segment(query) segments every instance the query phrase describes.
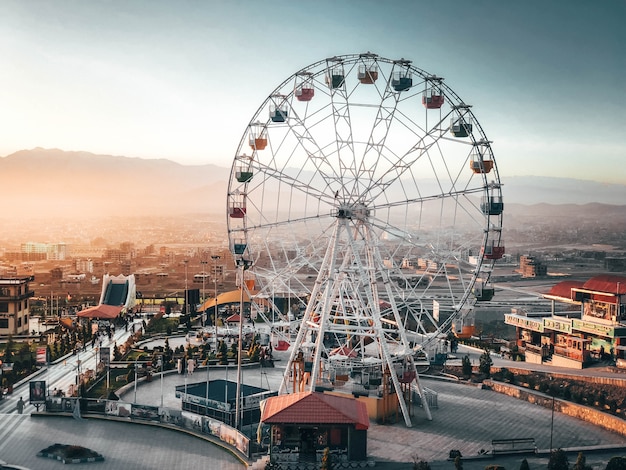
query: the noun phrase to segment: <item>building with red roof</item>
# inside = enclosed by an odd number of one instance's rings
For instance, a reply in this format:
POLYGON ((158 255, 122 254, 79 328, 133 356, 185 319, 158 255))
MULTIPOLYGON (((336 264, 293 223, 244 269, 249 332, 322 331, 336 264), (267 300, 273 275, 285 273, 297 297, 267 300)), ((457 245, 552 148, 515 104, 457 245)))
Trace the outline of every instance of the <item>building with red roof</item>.
POLYGON ((367 457, 367 430, 369 426, 369 419, 366 404, 354 398, 318 392, 302 392, 271 397, 262 403, 261 423, 271 425, 270 460, 278 464, 290 462, 311 463, 320 462, 326 447, 335 462, 352 462, 365 461, 367 457))
POLYGON ((515 312, 505 315, 505 323, 516 326, 516 339, 518 347, 525 352, 526 362, 541 363, 549 363, 556 366, 582 368, 599 361, 614 362, 619 367, 626 368, 626 277, 606 274, 593 277, 584 282, 566 281, 557 284, 543 297, 552 300, 552 311, 548 313, 534 314, 515 312), (576 306, 576 310, 571 310, 556 314, 555 303, 564 303, 576 306))

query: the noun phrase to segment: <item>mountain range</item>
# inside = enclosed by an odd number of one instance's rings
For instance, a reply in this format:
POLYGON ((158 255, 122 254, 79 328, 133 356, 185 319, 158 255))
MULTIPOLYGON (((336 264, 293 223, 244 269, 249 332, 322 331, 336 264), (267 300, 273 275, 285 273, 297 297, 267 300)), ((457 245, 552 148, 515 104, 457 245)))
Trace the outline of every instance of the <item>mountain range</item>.
MULTIPOLYGON (((212 165, 183 165, 166 159, 144 159, 94 154, 86 152, 36 148, 16 152, 0 159, 0 195, 5 202, 0 218, 12 217, 103 216, 163 215, 197 213, 224 214, 226 207, 226 195, 231 163, 226 161, 224 166, 212 165)), ((626 185, 607 184, 591 181, 555 177, 516 176, 501 178, 506 213, 515 217, 540 213, 544 216, 565 216, 569 213, 573 214, 607 212, 617 212, 621 219, 626 213, 626 185)))

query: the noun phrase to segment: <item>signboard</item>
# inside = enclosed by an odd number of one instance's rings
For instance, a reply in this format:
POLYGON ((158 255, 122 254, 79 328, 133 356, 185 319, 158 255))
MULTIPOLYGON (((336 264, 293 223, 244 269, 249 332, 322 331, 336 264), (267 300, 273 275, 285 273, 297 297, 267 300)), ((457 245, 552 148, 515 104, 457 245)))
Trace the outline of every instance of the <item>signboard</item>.
POLYGON ((40 404, 45 403, 46 393, 46 381, 29 381, 29 399, 31 404, 40 404))
POLYGON ((103 363, 105 367, 109 366, 110 362, 110 347, 100 347, 100 362, 103 363))
POLYGON ((534 320, 527 317, 524 317, 512 314, 505 314, 505 324, 507 324, 539 332, 544 332, 544 327, 542 319, 534 320))
POLYGON ((36 360, 37 364, 46 364, 47 362, 47 347, 43 346, 45 347, 37 347, 36 352, 36 360))
POLYGON ((544 328, 557 331, 569 334, 571 334, 572 330, 572 324, 571 319, 563 320, 550 317, 543 319, 544 324, 544 328))
POLYGON ((615 337, 615 329, 613 326, 591 322, 581 320, 577 319, 573 319, 573 328, 577 330, 609 337, 615 337))

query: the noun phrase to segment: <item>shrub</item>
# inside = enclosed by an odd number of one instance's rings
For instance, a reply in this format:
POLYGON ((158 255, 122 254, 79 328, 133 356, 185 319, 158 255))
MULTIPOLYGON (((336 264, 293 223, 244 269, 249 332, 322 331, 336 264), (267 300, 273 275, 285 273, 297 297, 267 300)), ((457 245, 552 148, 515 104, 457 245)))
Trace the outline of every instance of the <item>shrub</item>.
POLYGON ((626 457, 616 456, 611 458, 607 464, 605 470, 626 470, 626 457))
POLYGON ((548 470, 569 470, 569 463, 565 451, 559 448, 560 449, 554 450, 551 452, 548 464, 548 470))
POLYGON ((465 355, 462 359, 462 372, 465 377, 470 377, 472 374, 472 367, 469 355, 465 355))

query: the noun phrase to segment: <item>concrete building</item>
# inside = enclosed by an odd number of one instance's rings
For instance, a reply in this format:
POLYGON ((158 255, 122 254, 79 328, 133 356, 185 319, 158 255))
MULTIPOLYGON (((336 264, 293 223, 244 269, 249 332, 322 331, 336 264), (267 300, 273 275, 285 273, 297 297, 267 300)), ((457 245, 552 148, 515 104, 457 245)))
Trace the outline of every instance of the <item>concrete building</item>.
POLYGON ((34 297, 34 292, 30 288, 30 283, 34 281, 34 276, 28 276, 24 277, 8 277, 0 278, 0 335, 16 335, 27 334, 29 330, 29 298, 34 297))
POLYGON ((547 266, 539 260, 532 256, 526 255, 520 256, 520 273, 523 278, 530 278, 543 276, 547 276, 547 266))

